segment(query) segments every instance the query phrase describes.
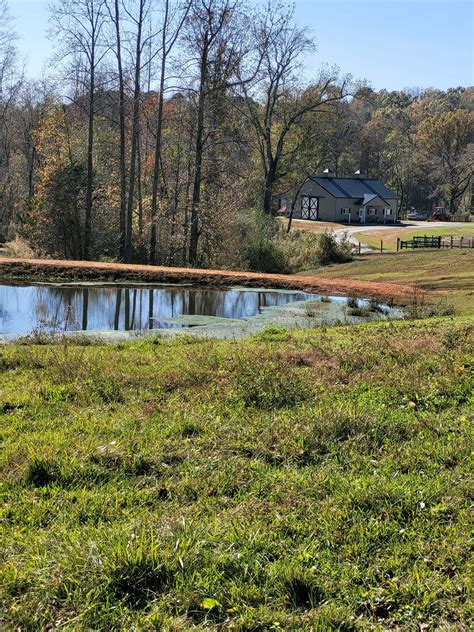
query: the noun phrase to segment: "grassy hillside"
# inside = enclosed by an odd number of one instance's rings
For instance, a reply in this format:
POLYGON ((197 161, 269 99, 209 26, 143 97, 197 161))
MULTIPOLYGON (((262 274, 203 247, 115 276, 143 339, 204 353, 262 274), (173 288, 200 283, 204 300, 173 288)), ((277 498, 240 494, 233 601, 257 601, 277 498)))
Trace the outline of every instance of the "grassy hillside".
POLYGON ((360 232, 354 233, 354 237, 376 249, 380 249, 380 241, 383 240, 383 250, 396 251, 397 243, 397 237, 403 240, 410 240, 415 236, 441 236, 445 237, 449 236, 458 237, 474 237, 474 223, 467 223, 462 226, 444 227, 432 228, 428 222, 425 226, 411 230, 406 228, 395 227, 391 230, 364 232, 363 228, 360 232))
POLYGON ((8 346, 0 349, 2 451, 3 599, 1 626, 5 629, 117 630, 122 629, 342 630, 425 629, 469 629, 468 568, 469 455, 472 448, 472 321, 457 318, 293 332, 268 331, 242 343, 182 340, 164 342, 157 339, 121 345, 8 346))
POLYGON ((447 250, 439 251, 428 250, 419 252, 407 251, 390 254, 371 254, 356 258, 353 262, 310 271, 305 274, 317 274, 324 278, 331 278, 398 283, 415 286, 428 291, 435 290, 450 303, 454 305, 457 314, 464 315, 474 315, 474 250, 447 250))

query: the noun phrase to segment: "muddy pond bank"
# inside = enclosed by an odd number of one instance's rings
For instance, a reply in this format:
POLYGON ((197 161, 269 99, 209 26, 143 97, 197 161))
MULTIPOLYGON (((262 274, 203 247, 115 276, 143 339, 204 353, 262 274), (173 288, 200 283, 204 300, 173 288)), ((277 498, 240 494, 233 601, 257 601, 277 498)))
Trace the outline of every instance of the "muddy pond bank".
POLYGON ((55 282, 104 282, 155 284, 190 284, 197 286, 230 287, 234 286, 291 290, 298 290, 313 294, 325 294, 333 296, 354 296, 362 298, 376 298, 385 302, 394 302, 402 305, 408 303, 413 295, 414 288, 400 284, 364 281, 313 276, 283 275, 220 270, 211 270, 98 262, 55 260, 0 258, 0 279, 9 280, 55 282))

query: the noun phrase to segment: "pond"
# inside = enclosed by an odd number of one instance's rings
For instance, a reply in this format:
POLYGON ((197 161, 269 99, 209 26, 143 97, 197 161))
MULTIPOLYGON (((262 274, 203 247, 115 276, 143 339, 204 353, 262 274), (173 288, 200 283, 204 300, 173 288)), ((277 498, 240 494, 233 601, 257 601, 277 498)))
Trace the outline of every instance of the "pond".
POLYGON ((161 286, 147 287, 143 286, 91 285, 12 285, 2 284, 0 288, 0 334, 24 335, 35 330, 54 331, 131 331, 191 327, 208 323, 209 319, 198 317, 212 317, 220 319, 245 319, 261 314, 265 308, 279 307, 299 301, 314 299, 318 296, 299 291, 253 290, 242 288, 207 288, 183 286, 161 286))
POLYGON ((13 283, 3 282, 0 286, 0 342, 11 342, 22 336, 33 334, 75 335, 99 337, 105 341, 118 341, 152 333, 165 337, 172 337, 184 331, 192 335, 228 339, 242 338, 260 332, 270 326, 286 329, 328 326, 338 324, 356 324, 369 320, 403 318, 404 314, 400 308, 376 304, 372 301, 342 297, 329 297, 300 291, 235 287, 224 288, 183 285, 158 285, 102 283, 13 283))

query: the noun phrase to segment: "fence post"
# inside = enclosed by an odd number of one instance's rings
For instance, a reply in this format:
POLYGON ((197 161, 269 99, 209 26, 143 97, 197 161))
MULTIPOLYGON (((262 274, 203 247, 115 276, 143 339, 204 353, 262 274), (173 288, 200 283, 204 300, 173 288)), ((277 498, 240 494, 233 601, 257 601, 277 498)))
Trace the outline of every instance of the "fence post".
POLYGON ((450 247, 452 250, 453 246, 453 236, 450 236, 450 247))
POLYGON ((440 235, 438 238, 438 249, 441 249, 441 239, 442 239, 440 235))
POLYGON ((380 252, 383 253, 383 240, 381 240, 380 245, 380 252))
POLYGON ((463 245, 463 238, 461 235, 460 240, 460 249, 462 249, 463 245))
POLYGON ((361 243, 359 240, 358 251, 359 256, 361 253, 361 243))
POLYGON ((400 239, 401 238, 397 237, 397 252, 399 251, 400 247, 400 239))

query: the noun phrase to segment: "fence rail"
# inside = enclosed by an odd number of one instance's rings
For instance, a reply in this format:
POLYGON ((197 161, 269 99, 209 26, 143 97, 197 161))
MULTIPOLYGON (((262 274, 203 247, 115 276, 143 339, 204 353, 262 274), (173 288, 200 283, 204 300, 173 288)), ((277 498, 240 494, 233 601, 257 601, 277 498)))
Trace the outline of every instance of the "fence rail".
POLYGON ((405 249, 432 248, 438 249, 445 248, 474 248, 474 237, 452 236, 416 236, 409 240, 402 240, 397 237, 397 251, 405 249))

